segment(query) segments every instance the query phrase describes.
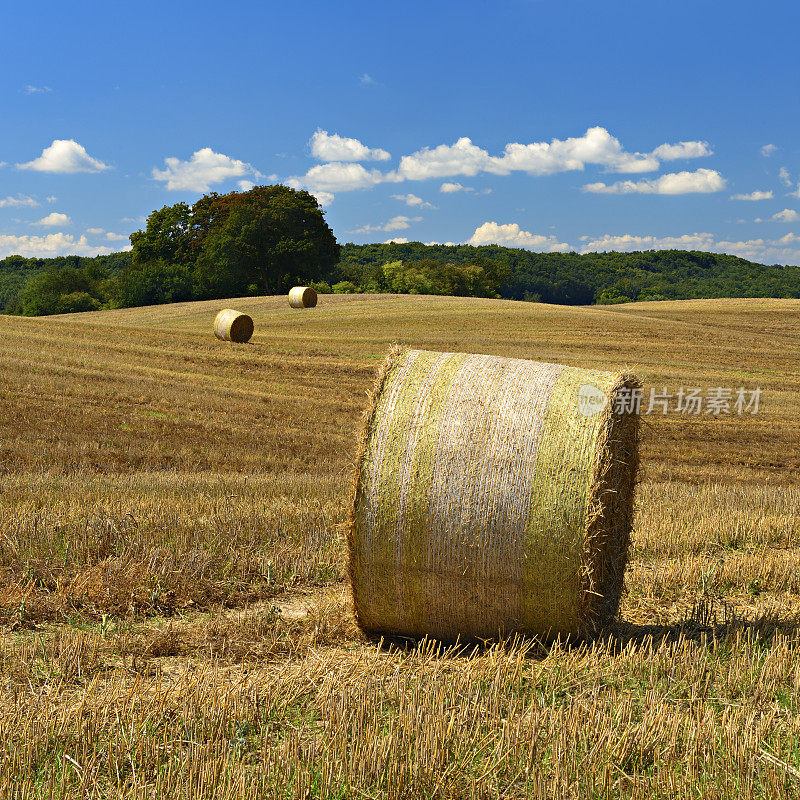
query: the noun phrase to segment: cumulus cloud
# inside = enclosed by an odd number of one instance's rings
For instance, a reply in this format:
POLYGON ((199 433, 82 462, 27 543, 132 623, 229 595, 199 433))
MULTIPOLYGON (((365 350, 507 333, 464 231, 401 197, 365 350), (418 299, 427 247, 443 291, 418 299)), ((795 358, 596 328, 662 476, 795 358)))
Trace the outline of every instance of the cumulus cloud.
POLYGON ((67 214, 59 212, 51 212, 51 213, 34 223, 35 225, 47 227, 64 227, 71 224, 71 220, 67 214))
POLYGON ((717 240, 713 234, 706 232, 697 232, 688 234, 669 236, 637 235, 625 234, 621 235, 607 234, 596 237, 581 237, 582 241, 581 252, 614 251, 630 252, 635 251, 668 249, 697 250, 732 254, 751 260, 763 263, 775 263, 796 264, 800 263, 800 236, 790 233, 778 239, 757 238, 739 241, 717 240))
POLYGON ((309 192, 316 198, 319 205, 324 207, 328 206, 332 203, 335 198, 335 194, 326 191, 317 190, 315 191, 309 192))
POLYGON ((761 147, 760 152, 763 157, 767 157, 771 156, 775 152, 776 152, 778 148, 775 144, 769 143, 761 147))
POLYGON ((403 215, 399 215, 392 218, 385 223, 374 225, 366 225, 353 231, 353 233, 366 233, 379 231, 388 232, 407 229, 414 223, 421 221, 422 217, 419 216, 411 218, 403 215))
POLYGON ((586 184, 583 188, 584 192, 610 194, 650 194, 673 195, 693 193, 710 193, 723 190, 727 182, 718 171, 702 168, 693 172, 687 171, 676 173, 667 173, 655 179, 646 179, 638 181, 626 180, 608 184, 601 182, 586 184))
POLYGON ((424 148, 410 155, 401 157, 398 172, 403 180, 419 180, 460 175, 474 176, 481 172, 489 172, 495 174, 508 174, 510 170, 501 164, 501 158, 492 157, 483 149, 473 144, 469 137, 461 137, 452 145, 440 145, 432 149, 424 148))
POLYGON ((35 207, 39 205, 37 201, 30 197, 22 195, 17 195, 16 197, 8 196, 4 198, 0 198, 0 208, 5 207, 21 207, 25 206, 30 207, 35 207))
POLYGON ((181 191, 207 192, 212 185, 234 178, 239 178, 249 175, 262 178, 262 175, 250 164, 223 154, 214 152, 211 148, 207 147, 194 152, 188 161, 183 161, 175 157, 165 157, 165 169, 161 170, 153 168, 152 175, 155 180, 166 182, 166 190, 181 191))
POLYGON ((73 235, 59 232, 40 236, 16 235, 0 234, 0 258, 12 255, 21 255, 27 257, 52 257, 64 255, 76 255, 91 256, 105 254, 113 252, 112 248, 103 245, 99 246, 89 244, 85 234, 76 239, 73 235))
POLYGON ((772 216, 773 221, 788 223, 794 222, 800 219, 800 216, 796 210, 786 208, 772 216))
POLYGON ((570 250, 570 245, 560 242, 553 236, 534 234, 521 228, 517 223, 498 224, 497 222, 486 222, 476 228, 472 236, 467 243, 475 246, 492 244, 551 252, 562 252, 570 250))
POLYGON ((57 201, 57 197, 53 195, 51 195, 46 198, 47 203, 53 203, 57 201))
POLYGON ((778 176, 782 183, 786 186, 791 186, 792 182, 789 171, 783 165, 779 170, 778 176))
POLYGON ((757 201, 771 199, 773 199, 773 192, 770 190, 766 191, 756 190, 754 192, 735 194, 731 196, 731 200, 757 201))
POLYGON ((39 157, 29 162, 17 164, 17 168, 52 173, 77 173, 82 172, 95 173, 111 168, 101 161, 90 156, 82 145, 73 140, 54 140, 51 145, 45 148, 39 157))
POLYGON ((702 141, 684 141, 673 144, 664 143, 653 150, 653 155, 657 158, 663 161, 697 158, 712 155, 713 151, 710 147, 708 142, 702 141))
POLYGON ((246 192, 254 188, 255 184, 253 181, 245 179, 246 180, 241 180, 237 182, 237 186, 241 191, 246 192))
POLYGON ((105 237, 108 241, 126 241, 130 238, 126 235, 110 232, 106 232, 105 237))
POLYGON ((324 130, 318 129, 313 135, 310 141, 311 154, 320 161, 332 162, 336 161, 340 162, 363 161, 384 161, 390 159, 390 153, 380 148, 369 148, 357 139, 343 137, 337 134, 330 134, 324 130))
POLYGON ((292 176, 285 182, 288 186, 298 189, 305 188, 318 196, 319 192, 327 193, 331 195, 337 192, 371 188, 381 183, 397 181, 396 175, 392 173, 386 174, 377 169, 368 170, 359 163, 349 162, 332 162, 314 166, 303 176, 292 176))
POLYGON ((620 235, 606 234, 593 239, 589 237, 581 237, 584 242, 580 252, 617 251, 628 252, 646 250, 675 249, 694 250, 711 250, 715 239, 711 233, 693 233, 676 236, 657 237, 626 234, 620 235))
POLYGON ((651 171, 658 168, 658 161, 653 155, 626 152, 617 138, 613 136, 604 128, 598 126, 587 129, 583 136, 526 144, 508 143, 500 162, 508 170, 520 170, 532 175, 553 174, 557 172, 583 170, 586 165, 596 165, 605 167, 612 171, 626 173, 651 171))
POLYGON ((412 193, 405 194, 396 194, 391 196, 395 199, 405 202, 406 205, 410 207, 421 207, 419 208, 433 207, 431 203, 425 201, 420 197, 412 193))
POLYGON ((409 240, 405 237, 398 237, 392 238, 384 241, 383 244, 393 244, 391 243, 403 244, 408 243, 409 240))
MULTIPOLYGON (((358 140, 347 138, 319 129, 310 140, 312 155, 324 162, 313 167, 304 175, 291 176, 286 182, 289 186, 330 193, 369 189, 381 183, 465 176, 473 177, 482 174, 507 175, 517 171, 532 175, 546 175, 568 171, 581 171, 591 164, 616 173, 640 173, 658 169, 661 159, 694 158, 713 153, 707 142, 691 141, 660 145, 653 153, 627 152, 619 140, 602 127, 596 126, 587 129, 582 136, 531 143, 512 142, 506 145, 501 155, 494 156, 467 137, 460 137, 453 143, 423 148, 401 158, 397 169, 385 172, 366 168, 358 162, 369 160, 387 160, 390 154, 380 149, 371 149, 358 140)), ((439 186, 442 193, 476 191, 456 181, 446 181, 439 186)), ((662 176, 659 190, 663 193, 682 193, 669 187, 672 176, 662 176)), ((720 176, 713 170, 693 172, 695 179, 705 173, 720 176)), ((689 191, 717 191, 706 186, 689 191)), ((592 184, 602 191, 605 184, 592 184)), ((610 192, 624 189, 606 188, 610 192)), ((682 177, 691 173, 677 173, 682 177)))
POLYGON ((544 175, 567 171, 583 170, 587 165, 598 165, 613 171, 626 173, 652 171, 659 167, 658 159, 654 155, 626 152, 619 141, 603 127, 591 127, 583 136, 524 144, 516 142, 507 144, 501 156, 490 156, 488 152, 474 144, 469 137, 461 137, 452 145, 440 145, 434 148, 424 148, 401 159, 397 173, 404 179, 413 180, 464 175, 473 177, 481 172, 500 175, 521 171, 533 175, 544 175))
POLYGON ((96 227, 91 227, 86 229, 86 233, 92 235, 100 235, 104 233, 104 229, 96 227))

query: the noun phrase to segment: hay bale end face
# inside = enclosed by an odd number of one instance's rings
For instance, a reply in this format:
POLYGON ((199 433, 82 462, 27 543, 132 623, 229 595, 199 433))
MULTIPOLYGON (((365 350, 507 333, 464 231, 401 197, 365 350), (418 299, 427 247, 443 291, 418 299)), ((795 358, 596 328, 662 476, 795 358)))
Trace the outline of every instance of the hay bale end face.
POLYGON ((214 323, 214 334, 219 339, 239 343, 245 343, 249 341, 252 336, 254 329, 254 324, 251 317, 233 309, 223 309, 216 316, 214 323))
POLYGON ((395 349, 391 352, 378 377, 366 419, 353 489, 349 534, 349 566, 357 620, 365 632, 434 637, 444 640, 500 638, 515 633, 546 636, 592 634, 612 620, 618 610, 632 522, 634 485, 638 459, 638 417, 617 403, 639 385, 635 376, 490 356, 395 349))
POLYGON ((317 293, 312 287, 306 287, 298 286, 291 289, 288 296, 289 303, 292 308, 312 308, 316 306, 318 298, 317 293))

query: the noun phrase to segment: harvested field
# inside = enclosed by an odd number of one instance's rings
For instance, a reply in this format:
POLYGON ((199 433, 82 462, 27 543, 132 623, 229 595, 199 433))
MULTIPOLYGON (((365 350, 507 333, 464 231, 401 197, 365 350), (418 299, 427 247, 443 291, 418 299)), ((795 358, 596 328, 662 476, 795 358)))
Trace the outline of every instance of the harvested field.
POLYGON ((787 300, 711 300, 581 308, 457 298, 331 295, 310 315, 290 310, 284 296, 229 301, 256 322, 248 347, 232 347, 208 335, 219 301, 34 319, 1 317, 0 563, 0 788, 2 797, 590 797, 799 797, 800 793, 800 338, 800 302, 787 300), (758 415, 645 414, 632 546, 618 625, 600 642, 545 647, 530 641, 459 653, 400 641, 380 647, 359 634, 350 609, 343 537, 359 422, 376 369, 393 342, 429 350, 484 353, 600 369, 630 368, 647 387, 762 387, 758 415))

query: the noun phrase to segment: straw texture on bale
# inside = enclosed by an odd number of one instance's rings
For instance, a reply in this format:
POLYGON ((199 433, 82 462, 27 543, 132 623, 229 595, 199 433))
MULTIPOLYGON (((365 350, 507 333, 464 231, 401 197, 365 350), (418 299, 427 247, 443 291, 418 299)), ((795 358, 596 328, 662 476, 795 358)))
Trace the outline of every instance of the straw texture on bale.
POLYGON ((635 478, 638 461, 638 415, 617 403, 639 386, 636 376, 491 356, 393 349, 378 375, 366 417, 353 487, 349 532, 349 566, 357 621, 365 632, 434 637, 445 640, 503 637, 514 633, 553 636, 589 635, 605 627, 617 614, 631 529, 635 478))
POLYGON ((246 343, 251 337, 254 330, 254 325, 251 317, 233 309, 223 309, 217 315, 214 321, 214 334, 219 339, 239 343, 246 343))
POLYGON ((317 292, 311 287, 306 287, 298 286, 291 289, 288 296, 290 306, 294 308, 314 308, 317 304, 317 292))

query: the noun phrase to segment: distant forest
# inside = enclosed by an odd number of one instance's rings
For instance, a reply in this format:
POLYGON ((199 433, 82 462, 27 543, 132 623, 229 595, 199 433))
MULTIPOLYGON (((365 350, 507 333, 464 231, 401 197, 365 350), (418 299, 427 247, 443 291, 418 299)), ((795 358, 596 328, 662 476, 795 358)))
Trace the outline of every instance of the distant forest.
MULTIPOLYGON (((800 268, 794 266, 762 265, 733 256, 706 252, 671 250, 624 253, 538 253, 500 246, 430 245, 415 242, 399 244, 342 245, 337 262, 308 283, 322 292, 385 292, 493 297, 573 305, 655 300, 730 297, 800 298, 800 268)), ((267 293, 254 283, 237 290, 224 282, 218 287, 197 281, 194 272, 180 264, 157 262, 135 265, 129 252, 92 257, 68 256, 43 260, 12 255, 0 261, 0 313, 39 315, 267 293)))

